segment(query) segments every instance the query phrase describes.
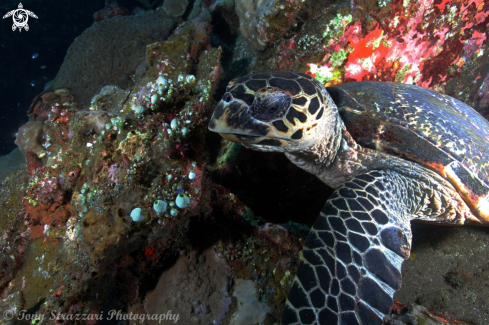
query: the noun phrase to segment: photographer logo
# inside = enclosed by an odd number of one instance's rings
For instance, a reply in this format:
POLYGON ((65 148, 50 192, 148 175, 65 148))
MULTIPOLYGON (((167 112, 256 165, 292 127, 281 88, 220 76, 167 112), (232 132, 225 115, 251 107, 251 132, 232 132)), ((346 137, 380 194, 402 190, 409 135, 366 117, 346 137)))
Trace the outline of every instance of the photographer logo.
POLYGON ((23 6, 20 2, 17 9, 9 12, 3 16, 3 19, 7 18, 11 16, 12 16, 13 20, 12 30, 14 31, 18 28, 19 32, 24 28, 27 32, 29 29, 29 27, 27 23, 28 22, 28 18, 29 16, 37 19, 39 17, 32 12, 28 10, 23 9, 23 6))

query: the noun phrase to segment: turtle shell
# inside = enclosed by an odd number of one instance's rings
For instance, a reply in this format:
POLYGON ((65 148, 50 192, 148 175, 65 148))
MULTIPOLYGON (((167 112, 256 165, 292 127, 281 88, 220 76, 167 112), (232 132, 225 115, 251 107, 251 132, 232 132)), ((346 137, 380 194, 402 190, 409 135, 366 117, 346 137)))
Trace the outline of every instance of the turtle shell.
POLYGON ((337 106, 347 129, 359 145, 391 154, 416 162, 436 172, 449 181, 454 186, 477 217, 484 223, 489 223, 489 122, 467 105, 453 98, 422 87, 404 84, 365 81, 343 84, 327 88, 337 106))

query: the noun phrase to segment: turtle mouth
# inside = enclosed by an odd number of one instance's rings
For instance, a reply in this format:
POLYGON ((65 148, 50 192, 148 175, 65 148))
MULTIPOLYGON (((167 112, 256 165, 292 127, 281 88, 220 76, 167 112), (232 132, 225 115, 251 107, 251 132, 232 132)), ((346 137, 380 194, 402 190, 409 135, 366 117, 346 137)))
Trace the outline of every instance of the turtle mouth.
POLYGON ((259 136, 247 135, 235 133, 219 133, 223 138, 229 141, 243 143, 254 143, 258 142, 260 139, 265 137, 259 136))
POLYGON ((247 145, 253 145, 266 146, 277 147, 284 146, 287 141, 289 140, 285 139, 271 138, 263 136, 246 135, 235 133, 219 133, 223 138, 229 141, 241 143, 246 146, 247 145))

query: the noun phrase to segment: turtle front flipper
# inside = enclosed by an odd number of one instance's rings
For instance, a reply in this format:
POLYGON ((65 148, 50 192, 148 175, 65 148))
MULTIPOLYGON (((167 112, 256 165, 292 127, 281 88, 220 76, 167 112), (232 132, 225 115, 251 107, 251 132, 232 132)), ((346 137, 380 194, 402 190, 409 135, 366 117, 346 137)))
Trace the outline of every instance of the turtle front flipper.
POLYGON ((401 287, 401 266, 403 261, 409 257, 412 237, 410 223, 411 218, 419 218, 425 221, 458 223, 467 209, 460 200, 453 199, 452 193, 434 179, 431 171, 421 169, 414 178, 411 170, 407 176, 391 170, 372 171, 356 176, 335 191, 322 210, 305 242, 303 254, 282 315, 282 324, 344 324, 353 325, 358 324, 369 325, 382 324, 384 316, 388 315, 393 304, 393 294, 401 287))

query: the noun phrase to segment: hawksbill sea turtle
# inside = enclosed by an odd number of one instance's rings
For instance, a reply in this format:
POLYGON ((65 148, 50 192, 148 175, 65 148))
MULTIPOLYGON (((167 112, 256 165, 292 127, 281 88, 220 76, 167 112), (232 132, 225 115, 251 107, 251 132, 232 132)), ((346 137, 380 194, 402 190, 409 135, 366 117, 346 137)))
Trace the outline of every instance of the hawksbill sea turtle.
POLYGON ((315 175, 326 184, 336 189, 321 211, 305 242, 302 256, 281 317, 282 324, 346 324, 381 325, 391 309, 394 293, 401 287, 401 265, 410 255, 412 235, 410 221, 415 220, 451 225, 476 224, 489 225, 489 122, 470 107, 451 97, 413 85, 367 81, 350 83, 325 88, 315 79, 305 74, 290 72, 272 72, 248 75, 230 82, 209 123, 209 129, 232 141, 242 143, 245 147, 260 151, 283 152, 294 164, 315 175))
POLYGON ((29 29, 29 27, 27 23, 28 21, 28 17, 30 16, 37 19, 39 17, 32 12, 28 10, 23 9, 23 7, 22 3, 19 3, 18 8, 9 12, 3 16, 3 19, 7 18, 11 16, 13 17, 13 21, 12 30, 14 31, 18 28, 20 33, 23 27, 27 32, 29 29))

